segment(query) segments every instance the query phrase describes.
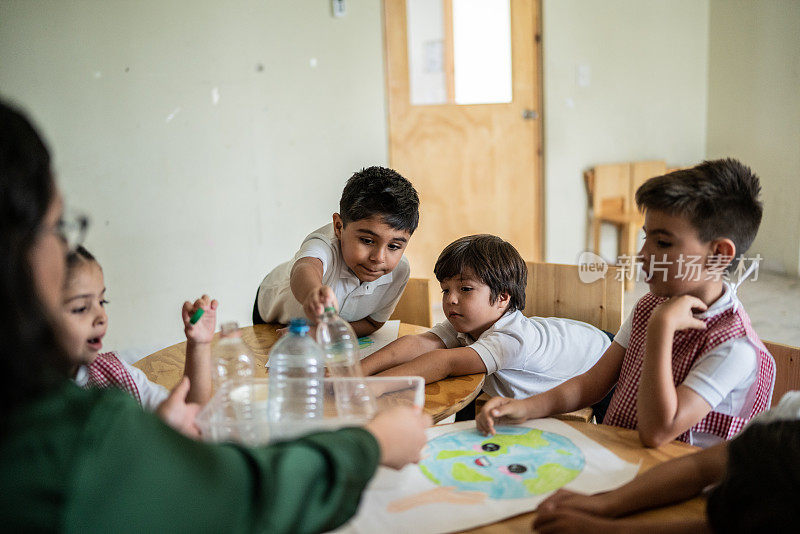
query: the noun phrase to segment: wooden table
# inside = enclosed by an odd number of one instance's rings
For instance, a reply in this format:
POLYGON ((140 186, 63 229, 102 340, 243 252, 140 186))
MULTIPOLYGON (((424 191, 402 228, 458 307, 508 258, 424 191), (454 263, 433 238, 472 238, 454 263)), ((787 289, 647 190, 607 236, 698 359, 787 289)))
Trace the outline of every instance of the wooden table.
MULTIPOLYGON (((681 442, 675 441, 655 449, 642 447, 637 431, 602 425, 572 421, 564 421, 591 439, 606 447, 620 458, 631 463, 641 463, 639 474, 664 461, 698 451, 698 448, 681 442)), ((706 500, 701 496, 685 502, 635 514, 627 517, 656 519, 660 521, 670 521, 701 518, 705 515, 706 500)), ((492 524, 468 530, 464 532, 485 534, 522 533, 530 534, 532 530, 532 523, 536 515, 533 511, 492 524)))
MULTIPOLYGON (((480 393, 486 374, 477 374, 448 378, 425 386, 425 411, 437 422, 453 414, 471 402, 480 393)), ((176 385, 182 376, 185 358, 185 341, 153 353, 138 362, 134 365, 144 371, 150 380, 170 389, 176 385)), ((269 350, 278 338, 276 331, 280 326, 275 324, 264 324, 242 328, 242 337, 254 353, 256 361, 256 377, 267 377, 265 365, 268 359, 269 350)), ((427 328, 419 326, 400 323, 399 336, 427 332, 427 328)))

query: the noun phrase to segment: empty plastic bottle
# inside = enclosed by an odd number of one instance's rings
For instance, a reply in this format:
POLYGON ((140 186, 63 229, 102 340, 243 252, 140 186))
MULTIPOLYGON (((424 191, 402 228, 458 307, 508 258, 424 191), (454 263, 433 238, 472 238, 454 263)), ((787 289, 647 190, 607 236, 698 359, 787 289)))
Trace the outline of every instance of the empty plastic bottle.
POLYGON ((225 322, 221 327, 220 337, 215 346, 213 358, 214 363, 213 380, 215 389, 219 390, 225 382, 236 380, 240 381, 252 378, 254 374, 254 358, 252 352, 242 339, 240 330, 237 322, 225 322))
MULTIPOLYGON (((212 377, 215 390, 221 397, 221 406, 226 417, 232 417, 235 422, 235 431, 243 442, 254 444, 258 439, 258 419, 265 419, 263 393, 255 391, 252 379, 254 375, 254 355, 242 338, 237 322, 227 322, 221 325, 220 337, 213 349, 213 362, 212 377)), ((266 421, 262 421, 260 425, 265 426, 266 421)))
POLYGON ((274 344, 269 356, 268 411, 270 425, 271 439, 281 439, 291 437, 314 429, 314 423, 323 417, 324 392, 323 388, 324 366, 324 353, 314 340, 307 335, 309 328, 305 319, 292 319, 289 325, 287 334, 274 344))
POLYGON ((334 396, 339 417, 370 419, 376 411, 376 403, 373 395, 363 378, 363 373, 360 365, 359 348, 359 340, 349 323, 340 317, 333 307, 327 307, 318 322, 316 335, 317 341, 325 353, 325 362, 332 377, 344 379, 334 381, 334 396))

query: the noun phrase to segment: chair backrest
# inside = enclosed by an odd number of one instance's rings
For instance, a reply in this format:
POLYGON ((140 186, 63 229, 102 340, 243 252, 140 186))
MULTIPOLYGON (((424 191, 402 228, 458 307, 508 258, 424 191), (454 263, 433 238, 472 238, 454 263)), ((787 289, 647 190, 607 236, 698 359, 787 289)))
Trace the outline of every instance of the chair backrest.
POLYGON ((650 161, 639 161, 631 163, 631 190, 630 197, 632 210, 637 211, 635 200, 635 192, 643 183, 653 177, 666 174, 666 163, 662 160, 654 160, 650 161))
POLYGON ((526 305, 523 312, 526 316, 559 317, 578 320, 591 324, 596 327, 616 334, 623 320, 623 280, 619 267, 609 266, 605 276, 591 283, 581 282, 577 265, 526 262, 528 273, 526 295, 526 305))
POLYGON ((389 319, 398 319, 404 323, 428 327, 432 327, 432 310, 430 296, 430 279, 424 278, 410 278, 398 303, 389 319))
POLYGON ((776 364, 776 370, 775 383, 773 391, 772 406, 776 405, 787 391, 800 389, 800 347, 796 347, 778 343, 764 341, 764 345, 771 352, 776 364))
POLYGON ((631 190, 630 163, 610 164, 598 165, 593 168, 590 176, 585 179, 590 192, 593 212, 596 217, 601 217, 605 215, 615 215, 627 212, 631 202, 631 190))

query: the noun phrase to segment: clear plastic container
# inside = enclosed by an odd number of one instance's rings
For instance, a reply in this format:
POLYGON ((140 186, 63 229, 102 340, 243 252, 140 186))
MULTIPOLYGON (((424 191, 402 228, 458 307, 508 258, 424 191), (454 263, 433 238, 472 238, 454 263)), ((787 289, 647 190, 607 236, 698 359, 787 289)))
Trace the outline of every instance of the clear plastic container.
POLYGON ((272 434, 276 439, 288 438, 303 432, 309 421, 323 418, 324 398, 322 380, 324 376, 324 353, 317 343, 307 335, 309 328, 304 319, 292 319, 285 335, 274 344, 269 356, 268 416, 270 422, 275 427, 272 434))
MULTIPOLYGON (((218 390, 198 415, 196 421, 201 431, 202 439, 211 442, 230 442, 251 445, 262 445, 275 441, 323 430, 333 430, 347 426, 360 426, 368 422, 370 418, 339 417, 334 396, 339 383, 356 380, 368 387, 372 392, 378 412, 394 406, 416 406, 422 408, 425 400, 424 381, 421 377, 370 377, 353 379, 328 377, 324 379, 321 388, 325 396, 323 416, 319 418, 309 419, 299 423, 285 420, 272 424, 268 416, 270 397, 268 393, 269 378, 247 380, 242 384, 228 383, 218 390), (229 398, 238 396, 234 389, 244 386, 251 389, 255 399, 252 419, 243 419, 236 414, 236 403, 230 403, 229 398), (258 401, 267 398, 266 403, 258 401)), ((303 379, 286 379, 303 383, 303 379)))
POLYGON ((360 364, 358 338, 349 323, 340 317, 333 307, 328 307, 318 323, 316 333, 317 341, 325 353, 325 363, 331 377, 352 378, 353 380, 337 382, 335 396, 337 410, 340 417, 371 418, 376 410, 374 396, 363 380, 357 380, 364 377, 360 364))

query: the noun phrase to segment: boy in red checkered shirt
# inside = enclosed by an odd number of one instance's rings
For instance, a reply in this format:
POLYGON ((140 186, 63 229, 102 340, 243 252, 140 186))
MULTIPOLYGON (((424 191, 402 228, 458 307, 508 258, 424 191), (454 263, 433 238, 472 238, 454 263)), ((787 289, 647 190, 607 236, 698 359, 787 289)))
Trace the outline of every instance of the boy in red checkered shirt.
POLYGON ((621 327, 609 349, 589 371, 539 395, 520 400, 495 397, 486 403, 476 420, 479 430, 493 434, 496 421, 518 422, 584 408, 602 399, 612 388, 616 388, 603 423, 638 430, 643 445, 655 447, 677 438, 704 448, 733 437, 749 419, 769 407, 774 380, 774 361, 751 327, 749 318, 734 293, 746 274, 734 286, 725 282, 723 274, 731 268, 733 259, 747 251, 758 230, 762 214, 759 180, 749 169, 734 159, 707 161, 689 170, 681 170, 648 180, 636 193, 637 206, 645 212, 645 241, 640 253, 650 292, 641 299, 621 327))

